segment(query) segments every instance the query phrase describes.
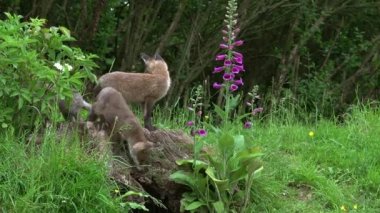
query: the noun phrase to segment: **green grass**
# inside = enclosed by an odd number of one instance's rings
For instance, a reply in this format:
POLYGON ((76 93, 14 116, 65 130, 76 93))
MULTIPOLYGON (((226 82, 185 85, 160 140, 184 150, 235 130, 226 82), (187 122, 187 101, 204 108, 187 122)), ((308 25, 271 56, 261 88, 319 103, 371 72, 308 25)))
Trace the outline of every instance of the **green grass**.
MULTIPOLYGON (((353 206, 357 205, 357 212, 380 212, 380 114, 379 110, 360 109, 356 108, 344 123, 336 125, 336 122, 323 120, 313 124, 307 125, 291 121, 281 125, 274 121, 263 124, 257 124, 248 134, 253 134, 253 140, 263 149, 266 154, 264 158, 265 168, 262 177, 256 180, 260 186, 266 181, 264 190, 270 191, 275 201, 269 211, 288 212, 340 212, 341 205, 353 212, 353 206), (308 136, 310 131, 316 132, 314 137, 308 136)), ((271 207, 270 201, 266 199, 265 203, 259 202, 256 207, 258 209, 271 207)), ((260 194, 255 194, 259 200, 260 194)))
MULTIPOLYGON (((264 170, 254 181, 252 191, 252 201, 250 206, 251 212, 342 212, 342 205, 351 212, 380 212, 380 110, 363 107, 356 107, 347 115, 344 123, 325 120, 307 122, 296 122, 291 115, 284 115, 255 122, 251 129, 242 129, 240 122, 235 124, 231 131, 245 135, 251 143, 260 147, 265 154, 263 158, 264 170), (314 138, 307 135, 311 131, 315 132, 314 138), (357 205, 356 211, 353 205, 357 205)), ((38 149, 26 144, 23 137, 18 138, 9 129, 0 135, 0 212, 85 212, 91 211, 102 212, 120 212, 120 200, 111 194, 116 186, 108 180, 106 166, 97 156, 86 153, 77 140, 70 138, 57 138, 55 131, 48 130, 42 146, 38 149)), ((178 110, 168 113, 158 110, 154 121, 161 128, 181 129, 189 115, 178 110)), ((206 143, 212 143, 215 135, 210 129, 208 136, 201 140, 206 143)))
POLYGON ((112 198, 111 193, 115 186, 108 180, 105 164, 95 158, 96 157, 85 153, 83 148, 80 147, 78 141, 72 138, 57 138, 55 131, 47 130, 41 147, 37 149, 35 145, 30 144, 26 145, 24 137, 16 138, 10 130, 1 135, 0 154, 2 159, 0 163, 0 212, 85 212, 91 210, 102 212, 116 212, 119 204, 116 199, 112 198))

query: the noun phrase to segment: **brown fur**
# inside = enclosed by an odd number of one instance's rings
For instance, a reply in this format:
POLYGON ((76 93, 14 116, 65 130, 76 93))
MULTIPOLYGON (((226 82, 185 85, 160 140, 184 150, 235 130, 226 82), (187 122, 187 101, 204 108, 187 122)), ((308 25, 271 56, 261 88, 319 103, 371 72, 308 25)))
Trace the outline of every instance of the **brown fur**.
POLYGON ((93 121, 98 117, 108 124, 108 130, 111 136, 114 134, 120 134, 121 138, 128 142, 128 148, 131 157, 137 166, 138 164, 145 161, 150 149, 154 144, 148 141, 147 141, 144 135, 143 129, 136 117, 130 109, 125 101, 122 96, 120 92, 110 87, 106 87, 98 94, 96 102, 92 106, 91 114, 88 120, 93 121))
POLYGON ((144 124, 147 129, 152 130, 154 129, 151 123, 152 110, 155 103, 166 95, 170 86, 170 77, 167 64, 158 54, 151 58, 143 53, 142 57, 146 65, 146 73, 129 73, 117 71, 106 74, 100 77, 98 86, 101 88, 111 87, 119 91, 128 103, 141 103, 144 107, 144 124))
POLYGON ((82 108, 85 108, 90 111, 91 109, 91 105, 85 101, 84 100, 82 96, 78 93, 74 93, 73 97, 72 102, 70 105, 70 107, 67 107, 66 103, 64 100, 60 100, 58 103, 59 108, 65 119, 65 120, 69 120, 73 121, 78 119, 78 117, 79 113, 82 108))

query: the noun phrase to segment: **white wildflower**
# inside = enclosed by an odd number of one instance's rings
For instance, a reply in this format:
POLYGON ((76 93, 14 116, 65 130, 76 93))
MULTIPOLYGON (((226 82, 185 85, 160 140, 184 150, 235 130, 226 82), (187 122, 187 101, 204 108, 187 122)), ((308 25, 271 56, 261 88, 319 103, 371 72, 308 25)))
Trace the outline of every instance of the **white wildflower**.
POLYGON ((63 71, 63 67, 61 63, 58 61, 59 62, 54 63, 54 67, 61 71, 63 71))
POLYGON ((73 68, 70 64, 66 64, 65 62, 65 68, 69 71, 73 70, 73 68))

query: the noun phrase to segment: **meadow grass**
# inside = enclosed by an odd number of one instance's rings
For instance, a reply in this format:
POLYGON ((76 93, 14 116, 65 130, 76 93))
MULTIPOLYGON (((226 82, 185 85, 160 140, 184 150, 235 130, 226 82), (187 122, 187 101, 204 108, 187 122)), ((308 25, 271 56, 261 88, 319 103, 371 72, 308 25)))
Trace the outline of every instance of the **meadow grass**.
MULTIPOLYGON (((260 176, 253 182, 251 212, 376 212, 380 212, 380 111, 366 106, 353 106, 350 112, 344 115, 344 121, 320 119, 317 113, 309 114, 282 109, 272 115, 268 113, 261 121, 257 118, 252 129, 242 129, 242 123, 238 122, 231 126, 231 131, 246 136, 250 143, 260 147, 265 154, 263 158, 264 169, 260 176), (301 119, 295 118, 300 115, 306 115, 301 119), (314 135, 310 136, 311 131, 314 135)), ((211 144, 216 140, 216 135, 211 130, 206 138, 198 138, 201 142, 211 144)), ((177 128, 185 123, 185 121, 174 123, 168 122, 164 126, 177 128)))
MULTIPOLYGON (((264 155, 262 159, 265 168, 254 181, 249 212, 380 212, 380 110, 367 107, 354 107, 343 122, 312 118, 310 122, 298 122, 291 113, 284 111, 283 115, 268 115, 261 120, 257 119, 251 129, 243 129, 241 123, 237 122, 231 127, 233 132, 244 135, 249 142, 260 147, 264 155), (310 130, 314 132, 313 138, 309 134, 310 130)), ((113 194, 117 186, 107 178, 107 165, 94 154, 89 154, 75 137, 59 138, 54 130, 47 129, 42 144, 39 148, 32 144, 27 144, 24 136, 16 137, 10 129, 0 134, 0 155, 2 159, 0 163, 0 212, 121 212, 120 199, 113 194)), ((159 128, 183 129, 189 131, 185 126, 189 114, 180 109, 170 109, 170 112, 156 109, 155 120, 159 128)), ((202 143, 212 144, 216 136, 210 128, 208 135, 201 139, 202 143)))
POLYGON ((86 153, 84 149, 75 137, 60 138, 56 132, 50 129, 47 129, 41 145, 37 146, 32 142, 27 145, 25 137, 16 137, 11 130, 5 132, 1 134, 0 153, 2 159, 0 163, 0 212, 89 212, 93 211, 100 212, 118 212, 119 203, 112 196, 112 191, 117 187, 108 180, 106 166, 103 162, 96 159, 96 156, 86 153))

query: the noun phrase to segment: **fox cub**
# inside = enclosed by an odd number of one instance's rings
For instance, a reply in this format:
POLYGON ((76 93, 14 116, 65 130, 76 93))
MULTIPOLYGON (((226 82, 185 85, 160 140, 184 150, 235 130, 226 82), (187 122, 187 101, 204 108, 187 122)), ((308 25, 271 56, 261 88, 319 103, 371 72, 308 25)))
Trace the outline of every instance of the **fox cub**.
POLYGON ((171 81, 167 65, 163 58, 160 55, 156 54, 152 57, 145 54, 141 54, 141 57, 145 64, 146 68, 146 73, 130 73, 117 71, 105 74, 99 78, 98 90, 99 89, 107 87, 111 87, 119 91, 127 102, 128 103, 141 103, 144 110, 144 126, 149 130, 155 130, 151 120, 153 107, 155 103, 166 95, 170 87, 171 81))
POLYGON ((144 162, 148 156, 150 150, 153 146, 153 143, 148 141, 147 140, 144 135, 143 129, 133 112, 132 112, 123 98, 122 94, 113 88, 109 87, 104 87, 97 96, 96 101, 92 106, 90 115, 89 116, 89 121, 95 121, 98 117, 103 122, 105 122, 108 126, 108 130, 110 134, 112 133, 119 134, 122 140, 128 141, 128 149, 131 157, 135 164, 139 167, 140 163, 144 162))

